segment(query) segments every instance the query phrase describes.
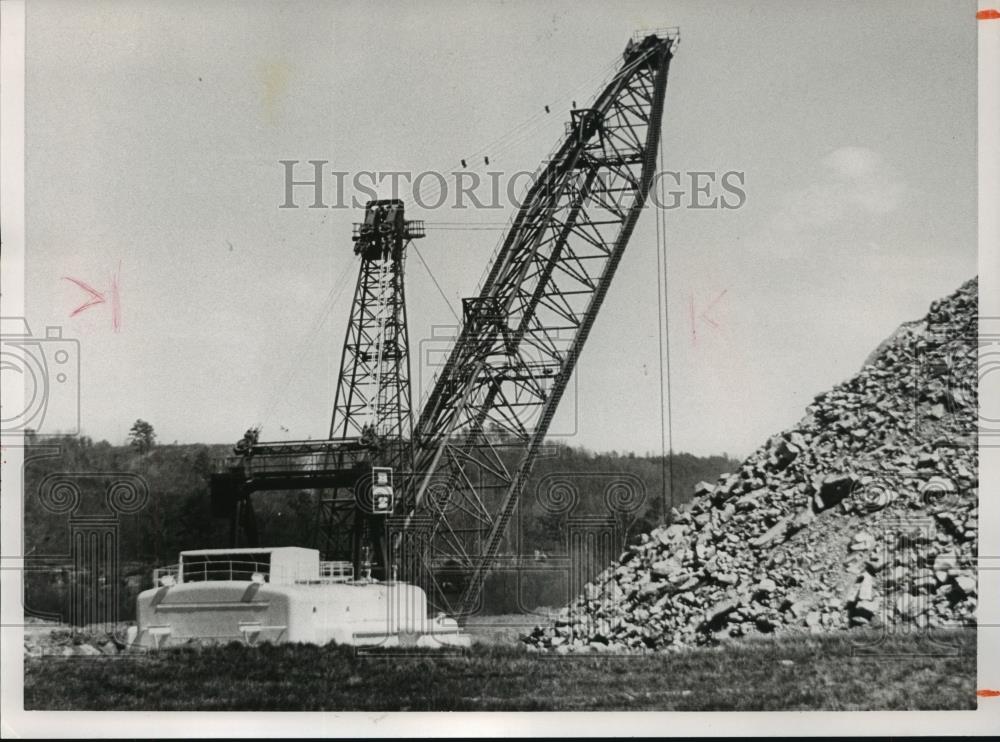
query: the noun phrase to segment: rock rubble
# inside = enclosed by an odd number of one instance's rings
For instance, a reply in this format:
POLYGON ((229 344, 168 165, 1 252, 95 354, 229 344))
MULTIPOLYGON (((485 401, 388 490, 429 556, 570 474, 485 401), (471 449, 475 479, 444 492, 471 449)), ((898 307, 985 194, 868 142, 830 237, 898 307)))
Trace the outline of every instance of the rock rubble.
POLYGON ((80 627, 71 627, 63 625, 30 624, 25 627, 23 644, 25 656, 30 657, 52 656, 75 657, 115 656, 127 651, 127 633, 129 627, 125 624, 118 624, 110 627, 103 625, 91 625, 80 627))
POLYGON ((877 348, 857 375, 815 398, 798 425, 771 438, 733 473, 696 486, 689 508, 673 512, 672 523, 642 536, 558 615, 553 626, 538 627, 523 640, 535 648, 567 652, 683 648, 754 634, 821 632, 900 622, 922 627, 975 626, 978 471, 977 440, 977 279, 972 279, 947 298, 933 303, 925 319, 905 324, 877 348))

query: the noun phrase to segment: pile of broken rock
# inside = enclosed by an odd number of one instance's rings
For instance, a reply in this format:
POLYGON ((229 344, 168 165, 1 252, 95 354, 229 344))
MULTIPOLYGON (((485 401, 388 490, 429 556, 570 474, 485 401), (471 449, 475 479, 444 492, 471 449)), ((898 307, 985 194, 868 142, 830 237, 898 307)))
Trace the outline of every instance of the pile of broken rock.
POLYGON ((683 512, 674 511, 670 524, 643 536, 557 616, 553 626, 538 627, 523 640, 532 647, 563 652, 683 648, 753 634, 828 631, 896 622, 940 628, 975 625, 977 530, 977 282, 974 278, 949 297, 934 303, 924 320, 907 323, 880 345, 855 377, 816 397, 797 426, 771 438, 732 474, 696 486, 693 500, 683 512))
POLYGON ((87 657, 114 656, 127 651, 128 625, 118 624, 110 628, 104 625, 94 625, 78 627, 29 623, 24 630, 24 653, 29 657, 55 656, 66 657, 87 657))

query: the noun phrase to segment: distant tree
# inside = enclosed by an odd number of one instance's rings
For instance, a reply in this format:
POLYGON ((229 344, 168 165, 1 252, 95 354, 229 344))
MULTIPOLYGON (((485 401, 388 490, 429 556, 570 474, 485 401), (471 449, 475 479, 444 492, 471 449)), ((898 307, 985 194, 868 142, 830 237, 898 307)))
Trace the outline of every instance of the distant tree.
POLYGON ((155 444, 156 435, 153 426, 149 423, 139 418, 133 425, 129 433, 129 444, 141 454, 147 453, 155 444))
POLYGON ((191 466, 194 473, 204 478, 206 478, 212 473, 213 465, 210 452, 207 446, 201 445, 196 448, 191 466))

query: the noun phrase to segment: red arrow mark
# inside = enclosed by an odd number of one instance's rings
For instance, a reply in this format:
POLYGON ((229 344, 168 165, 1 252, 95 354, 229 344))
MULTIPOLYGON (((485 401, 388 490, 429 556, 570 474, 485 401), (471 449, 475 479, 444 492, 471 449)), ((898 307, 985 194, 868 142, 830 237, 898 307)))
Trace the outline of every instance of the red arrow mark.
POLYGON ((692 344, 695 344, 697 340, 696 318, 694 304, 694 296, 691 292, 690 299, 690 310, 691 336, 692 344))
MULTIPOLYGON (((119 262, 116 272, 112 275, 110 284, 112 323, 113 330, 117 333, 121 330, 122 318, 120 292, 120 278, 121 262, 119 262)), ((89 294, 89 299, 71 312, 69 316, 73 317, 90 308, 97 305, 107 303, 106 294, 97 290, 87 283, 78 279, 64 276, 63 279, 73 283, 89 294)))
POLYGON ((697 342, 697 325, 699 320, 717 329, 721 328, 719 324, 709 313, 728 292, 728 287, 713 298, 701 312, 696 312, 694 294, 690 294, 689 307, 692 345, 697 342))
POLYGON ((69 316, 73 317, 89 308, 100 304, 105 303, 106 299, 103 293, 98 291, 86 283, 74 278, 64 276, 63 278, 75 284, 85 291, 90 294, 91 298, 71 312, 69 316))
POLYGON ((121 328, 121 319, 120 280, 121 260, 120 260, 116 271, 111 280, 112 308, 112 323, 114 332, 119 332, 121 328))
POLYGON ((711 318, 707 316, 708 312, 723 298, 728 291, 728 287, 727 287, 711 301, 705 309, 699 316, 703 320, 707 322, 717 329, 719 327, 718 323, 711 318))

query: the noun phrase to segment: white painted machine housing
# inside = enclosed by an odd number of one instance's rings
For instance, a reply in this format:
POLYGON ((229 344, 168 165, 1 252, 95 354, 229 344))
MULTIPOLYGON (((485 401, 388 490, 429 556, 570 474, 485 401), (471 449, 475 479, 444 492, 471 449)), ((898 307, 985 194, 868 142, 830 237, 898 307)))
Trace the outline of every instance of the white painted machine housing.
POLYGON ((193 550, 182 552, 177 567, 156 571, 157 586, 138 595, 136 645, 158 647, 198 640, 204 642, 297 642, 323 644, 333 641, 339 644, 392 647, 403 646, 469 646, 469 636, 461 634, 456 621, 443 616, 428 618, 425 591, 408 583, 356 580, 320 562, 318 550, 295 547, 193 550))

